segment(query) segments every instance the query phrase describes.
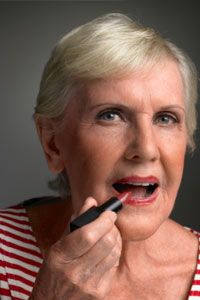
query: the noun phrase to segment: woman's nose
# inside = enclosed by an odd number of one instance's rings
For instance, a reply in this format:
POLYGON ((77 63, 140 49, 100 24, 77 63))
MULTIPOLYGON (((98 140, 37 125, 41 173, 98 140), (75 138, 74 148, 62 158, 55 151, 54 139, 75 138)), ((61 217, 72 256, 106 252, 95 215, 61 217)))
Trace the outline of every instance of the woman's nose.
POLYGON ((148 161, 156 161, 159 157, 159 149, 158 140, 156 137, 155 129, 153 124, 143 124, 134 128, 130 128, 131 132, 129 136, 128 146, 127 147, 125 153, 125 158, 129 160, 133 160, 137 162, 148 161))

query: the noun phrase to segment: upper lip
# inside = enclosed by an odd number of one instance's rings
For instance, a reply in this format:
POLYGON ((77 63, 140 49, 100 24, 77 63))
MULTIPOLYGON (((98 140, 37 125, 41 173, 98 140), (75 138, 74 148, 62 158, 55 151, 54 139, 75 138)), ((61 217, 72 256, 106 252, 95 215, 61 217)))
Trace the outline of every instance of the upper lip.
POLYGON ((148 184, 158 184, 159 186, 159 179, 156 177, 151 175, 149 176, 144 176, 146 177, 140 176, 135 175, 133 176, 125 177, 120 179, 113 183, 114 184, 134 184, 134 183, 138 184, 142 184, 142 183, 146 184, 150 183, 148 184))

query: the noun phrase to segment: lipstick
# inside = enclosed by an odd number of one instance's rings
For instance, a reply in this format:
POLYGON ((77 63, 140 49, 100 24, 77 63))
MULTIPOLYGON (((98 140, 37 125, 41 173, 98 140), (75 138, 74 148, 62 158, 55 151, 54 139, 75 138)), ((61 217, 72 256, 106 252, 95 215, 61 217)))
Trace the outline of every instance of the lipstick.
POLYGON ((116 197, 117 196, 112 197, 100 206, 94 206, 89 209, 71 222, 70 225, 70 232, 72 232, 77 229, 80 228, 85 225, 88 224, 98 218, 102 212, 103 213, 105 211, 112 211, 117 213, 119 211, 123 208, 123 202, 127 199, 130 194, 130 192, 125 192, 120 194, 116 197))

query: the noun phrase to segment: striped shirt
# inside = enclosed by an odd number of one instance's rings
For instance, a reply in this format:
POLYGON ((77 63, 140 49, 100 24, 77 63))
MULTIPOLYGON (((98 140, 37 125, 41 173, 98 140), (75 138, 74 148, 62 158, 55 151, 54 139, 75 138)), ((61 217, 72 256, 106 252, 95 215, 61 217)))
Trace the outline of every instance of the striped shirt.
MULTIPOLYGON (((1 300, 15 300, 28 299, 31 293, 37 274, 42 263, 42 257, 31 227, 25 208, 21 204, 7 209, 0 210, 0 297, 1 300)), ((192 285, 188 296, 188 300, 200 300, 200 234, 195 231, 191 231, 199 237, 199 251, 195 274, 194 275, 192 285)))
POLYGON ((42 262, 42 256, 36 241, 25 209, 21 204, 4 210, 0 210, 0 290, 1 300, 15 300, 28 299, 30 295, 38 272, 42 262))

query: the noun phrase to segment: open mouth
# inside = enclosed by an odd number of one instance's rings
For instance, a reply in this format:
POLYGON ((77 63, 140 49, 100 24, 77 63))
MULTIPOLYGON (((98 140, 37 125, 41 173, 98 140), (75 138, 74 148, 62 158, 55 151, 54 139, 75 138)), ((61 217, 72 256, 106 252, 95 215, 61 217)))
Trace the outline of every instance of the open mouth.
POLYGON ((115 190, 119 193, 128 192, 132 192, 133 197, 137 199, 142 199, 150 197, 156 190, 158 187, 158 183, 143 183, 133 182, 129 183, 121 182, 117 182, 112 185, 115 190))

